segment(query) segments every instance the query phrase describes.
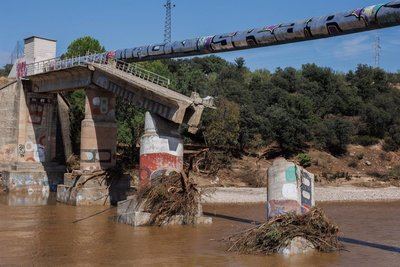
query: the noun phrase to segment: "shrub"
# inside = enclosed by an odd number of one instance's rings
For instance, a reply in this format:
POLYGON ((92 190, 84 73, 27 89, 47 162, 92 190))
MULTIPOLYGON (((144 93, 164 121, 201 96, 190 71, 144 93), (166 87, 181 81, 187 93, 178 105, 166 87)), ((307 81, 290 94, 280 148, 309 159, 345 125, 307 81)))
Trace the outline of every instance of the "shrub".
POLYGON ((394 167, 389 173, 390 174, 388 174, 391 179, 395 179, 400 180, 400 165, 398 165, 394 167))
POLYGON ((389 132, 385 138, 384 141, 384 149, 387 151, 396 151, 400 149, 400 124, 396 124, 391 127, 390 126, 389 132))
POLYGON ((299 161, 299 164, 303 167, 310 167, 312 163, 312 159, 308 154, 304 153, 299 153, 297 157, 299 161))
POLYGON ((362 135, 360 136, 356 136, 354 142, 355 143, 364 146, 369 146, 377 144, 379 141, 379 139, 378 138, 366 135, 362 135))
POLYGON ((347 145, 351 142, 350 141, 352 133, 352 124, 345 120, 337 118, 329 119, 324 121, 315 127, 314 131, 317 144, 322 148, 327 150, 335 155, 340 155, 345 153, 347 149, 347 145))
POLYGON ((355 168, 358 166, 358 162, 354 159, 350 161, 348 165, 348 167, 355 168))

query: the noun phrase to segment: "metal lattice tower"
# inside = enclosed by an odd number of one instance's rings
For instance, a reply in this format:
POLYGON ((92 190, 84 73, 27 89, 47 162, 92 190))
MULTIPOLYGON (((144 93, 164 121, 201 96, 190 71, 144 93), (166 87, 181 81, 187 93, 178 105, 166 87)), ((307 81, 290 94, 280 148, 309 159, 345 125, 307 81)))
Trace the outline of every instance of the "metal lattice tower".
POLYGON ((172 4, 171 0, 167 0, 166 4, 164 6, 166 9, 165 25, 164 34, 164 42, 169 43, 171 42, 172 22, 172 8, 176 7, 175 6, 175 4, 172 4))
POLYGON ((21 58, 23 56, 24 50, 22 43, 19 41, 18 41, 13 50, 10 56, 10 64, 11 64, 15 63, 17 59, 21 58))
POLYGON ((375 38, 374 47, 374 59, 375 67, 377 67, 377 69, 380 65, 381 51, 380 36, 377 34, 375 38))

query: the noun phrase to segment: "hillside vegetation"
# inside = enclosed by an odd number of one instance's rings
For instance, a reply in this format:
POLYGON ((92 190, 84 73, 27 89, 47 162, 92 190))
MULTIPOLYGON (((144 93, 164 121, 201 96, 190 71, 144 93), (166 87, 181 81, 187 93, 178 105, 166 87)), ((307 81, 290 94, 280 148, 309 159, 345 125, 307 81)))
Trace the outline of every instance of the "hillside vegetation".
POLYGON ((387 73, 381 69, 361 65, 355 70, 344 74, 313 64, 303 65, 301 69, 287 68, 271 72, 264 70, 251 71, 245 67, 243 59, 239 58, 232 64, 220 58, 212 56, 211 57, 143 63, 147 68, 171 78, 175 90, 187 95, 192 91, 198 91, 202 96, 211 95, 216 97, 218 110, 207 112, 204 118, 202 131, 196 136, 197 140, 212 146, 224 147, 229 146, 243 150, 260 148, 276 143, 283 154, 290 155, 311 147, 325 150, 335 155, 345 154, 347 144, 373 145, 384 139, 384 148, 390 152, 400 149, 400 91, 392 85, 397 83, 400 75, 387 73))

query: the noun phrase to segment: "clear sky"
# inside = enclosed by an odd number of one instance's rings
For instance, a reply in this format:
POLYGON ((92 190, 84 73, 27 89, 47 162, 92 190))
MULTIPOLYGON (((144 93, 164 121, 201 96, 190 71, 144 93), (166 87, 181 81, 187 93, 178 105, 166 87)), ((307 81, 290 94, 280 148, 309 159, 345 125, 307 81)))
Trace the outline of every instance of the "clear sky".
MULTIPOLYGON (((2 10, 0 18, 0 65, 7 63, 18 40, 34 35, 58 40, 58 54, 63 53, 70 42, 76 38, 86 35, 94 36, 109 50, 157 43, 163 41, 164 13, 163 0, 149 0, 145 1, 133 0, 2 0, 0 5, 2 10)), ((379 0, 337 0, 333 1, 319 0, 282 0, 278 1, 266 0, 173 0, 176 5, 173 11, 173 41, 205 35, 217 34, 303 19, 313 16, 324 15, 379 3, 379 0)), ((377 32, 368 32, 348 36, 286 45, 219 54, 223 58, 232 61, 237 57, 244 57, 248 66, 252 69, 264 68, 272 70, 278 67, 294 66, 299 67, 305 63, 313 62, 322 66, 328 66, 340 71, 352 70, 359 63, 374 64, 374 52, 373 45, 377 32)), ((381 67, 391 71, 400 71, 400 27, 379 31, 382 49, 381 54, 381 67)))

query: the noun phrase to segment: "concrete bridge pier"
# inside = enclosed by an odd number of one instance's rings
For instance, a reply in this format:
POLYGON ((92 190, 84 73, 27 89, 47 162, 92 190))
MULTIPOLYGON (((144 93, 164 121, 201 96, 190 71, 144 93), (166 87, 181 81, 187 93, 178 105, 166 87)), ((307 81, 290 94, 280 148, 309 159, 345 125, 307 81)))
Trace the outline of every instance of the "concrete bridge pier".
POLYGON ((183 141, 179 132, 179 125, 166 120, 155 114, 146 111, 145 120, 145 134, 141 137, 140 152, 140 185, 150 184, 151 180, 164 173, 174 171, 180 172, 183 168, 183 141))
POLYGON ((114 94, 103 90, 99 88, 86 88, 85 111, 85 117, 81 125, 81 141, 80 170, 64 176, 64 185, 59 186, 57 192, 57 200, 64 203, 72 205, 103 205, 110 203, 109 192, 109 187, 106 180, 102 177, 96 177, 96 173, 114 167, 116 162, 117 125, 115 119, 115 112, 116 98, 114 94))
POLYGON ((105 170, 115 166, 116 162, 115 153, 116 155, 117 130, 117 126, 115 118, 115 110, 116 100, 115 95, 109 92, 98 89, 86 89, 85 112, 85 117, 81 125, 81 146, 80 169, 84 172, 92 172, 100 170, 105 170))

